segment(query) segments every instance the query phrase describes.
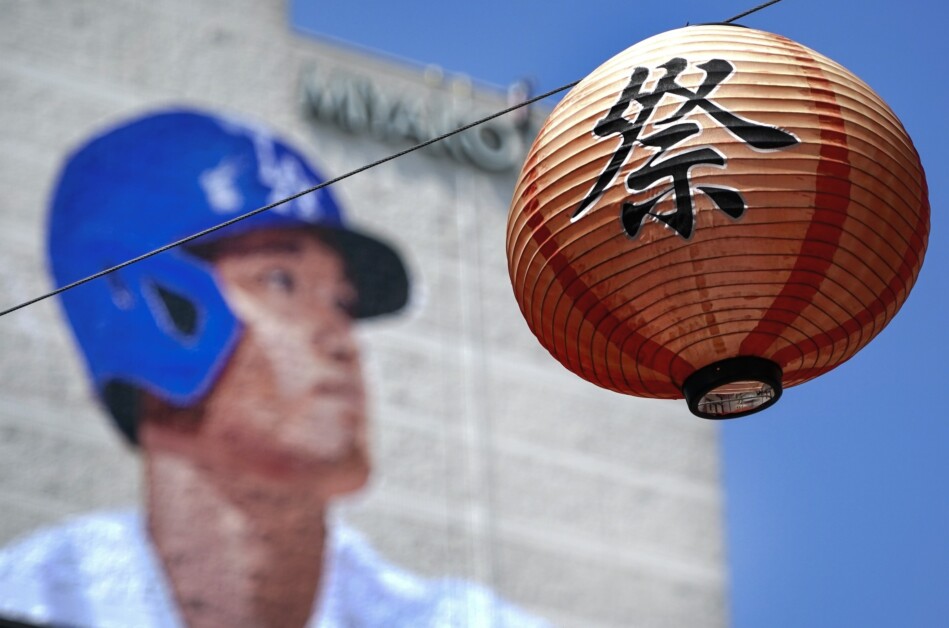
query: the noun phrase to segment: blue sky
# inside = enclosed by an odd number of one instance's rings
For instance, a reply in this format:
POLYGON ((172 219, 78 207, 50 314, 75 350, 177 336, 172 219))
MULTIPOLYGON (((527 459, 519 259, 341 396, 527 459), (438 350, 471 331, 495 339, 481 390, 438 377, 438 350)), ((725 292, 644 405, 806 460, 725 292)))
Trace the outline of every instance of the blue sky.
MULTIPOLYGON (((780 403, 764 413, 721 425, 733 624, 736 628, 949 626, 949 414, 940 395, 949 387, 947 305, 949 260, 945 206, 949 197, 945 143, 949 139, 946 10, 940 4, 922 1, 785 0, 741 21, 745 25, 786 35, 842 63, 876 90, 900 117, 915 143, 927 172, 933 215, 927 259, 915 289, 894 322, 853 359, 818 380, 787 390, 780 403)), ((538 94, 582 77, 617 52, 653 34, 692 23, 720 21, 755 5, 755 0, 656 2, 562 2, 484 0, 475 4, 408 0, 366 8, 365 4, 293 0, 291 18, 297 27, 422 64, 431 64, 500 86, 526 76, 534 80, 538 94)))

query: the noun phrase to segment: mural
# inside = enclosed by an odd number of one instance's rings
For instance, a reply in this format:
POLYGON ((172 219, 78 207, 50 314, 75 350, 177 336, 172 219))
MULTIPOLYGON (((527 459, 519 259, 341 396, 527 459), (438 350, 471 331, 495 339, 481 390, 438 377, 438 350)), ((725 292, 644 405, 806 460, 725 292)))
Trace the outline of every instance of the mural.
MULTIPOLYGON (((452 625, 456 609, 467 608, 465 619, 496 625, 543 625, 480 587, 464 583, 426 582, 380 559, 359 532, 328 521, 328 507, 335 498, 362 489, 371 470, 364 382, 353 326, 359 319, 398 313, 408 302, 409 279, 399 253, 384 241, 351 228, 327 188, 179 248, 116 272, 109 279, 63 294, 63 305, 97 392, 123 434, 138 447, 145 470, 146 503, 142 512, 92 515, 23 540, 0 553, 0 608, 12 616, 60 625, 147 625, 236 626, 452 625)), ((65 285, 136 251, 140 253, 323 182, 302 155, 261 127, 202 111, 176 110, 146 115, 92 139, 68 159, 56 188, 49 221, 49 254, 56 285, 65 285)))
MULTIPOLYGON (((0 319, 0 620, 47 626, 557 626, 591 628, 725 624, 725 580, 715 428, 689 416, 682 404, 636 399, 598 389, 563 369, 532 337, 512 293, 505 252, 505 224, 519 166, 546 114, 538 105, 382 165, 0 319)), ((241 0, 226 13, 184 0, 25 3, 0 24, 5 61, 0 72, 0 297, 6 307, 269 204, 507 106, 509 91, 299 34, 288 28, 283 0, 241 0)))

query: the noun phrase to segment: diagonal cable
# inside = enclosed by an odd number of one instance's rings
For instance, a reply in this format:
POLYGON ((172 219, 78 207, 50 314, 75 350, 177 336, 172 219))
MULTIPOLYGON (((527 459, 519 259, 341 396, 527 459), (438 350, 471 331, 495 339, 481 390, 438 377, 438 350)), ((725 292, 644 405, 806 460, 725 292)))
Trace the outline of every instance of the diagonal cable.
POLYGON ((180 239, 68 284, 7 309, 0 311, 0 317, 91 281, 189 242, 264 212, 375 167, 470 129, 481 124, 575 86, 580 81, 575 81, 479 119, 456 129, 365 165, 317 185, 303 190, 268 205, 257 208, 201 231, 180 239))
POLYGON ((756 12, 768 7, 781 1, 782 0, 771 0, 762 4, 743 12, 724 21, 724 23, 730 23, 756 12))
MULTIPOLYGON (((180 239, 68 284, 8 308, 0 312, 1 317, 84 284, 121 269, 159 254, 264 212, 375 167, 475 127, 479 125, 573 87, 581 81, 577 80, 501 110, 453 130, 380 159, 265 206, 252 210, 209 228, 180 239)), ((730 23, 774 4, 782 0, 771 0, 723 21, 730 23)))

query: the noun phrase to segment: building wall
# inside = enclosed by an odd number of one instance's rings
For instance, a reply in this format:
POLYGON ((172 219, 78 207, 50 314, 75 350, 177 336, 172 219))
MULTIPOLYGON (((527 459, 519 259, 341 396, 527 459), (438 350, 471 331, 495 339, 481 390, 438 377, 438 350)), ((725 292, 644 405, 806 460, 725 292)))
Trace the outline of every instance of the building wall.
MULTIPOLYGON (((713 426, 689 416, 683 403, 639 400, 603 391, 563 370, 536 342, 521 319, 507 279, 503 236, 515 172, 492 174, 438 155, 415 153, 333 186, 351 221, 398 243, 415 279, 415 302, 408 315, 361 326, 372 403, 375 477, 371 488, 340 506, 340 515, 368 534, 382 554, 420 574, 458 576, 482 582, 523 607, 565 626, 723 626, 727 620, 717 436, 713 426)), ((0 303, 5 308, 51 288, 45 261, 45 213, 54 178, 65 156, 96 130, 145 111, 183 103, 258 117, 304 150, 328 177, 340 174, 404 148, 308 115, 301 101, 301 76, 313 70, 323 77, 360 75, 384 92, 427 103, 443 103, 469 119, 502 107, 501 92, 292 33, 283 6, 278 0, 3 0, 0 24, 0 303)), ((136 452, 123 444, 93 397, 57 304, 52 299, 0 318, 0 543, 75 513, 139 502, 139 468, 136 452)))

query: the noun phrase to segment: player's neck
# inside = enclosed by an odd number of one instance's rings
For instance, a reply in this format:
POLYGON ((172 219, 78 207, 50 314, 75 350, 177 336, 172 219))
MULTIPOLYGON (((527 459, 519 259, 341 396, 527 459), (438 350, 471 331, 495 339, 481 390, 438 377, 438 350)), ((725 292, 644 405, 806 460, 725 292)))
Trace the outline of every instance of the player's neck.
POLYGON ((324 503, 299 489, 258 478, 216 477, 186 458, 165 452, 154 452, 146 458, 146 476, 149 531, 172 586, 182 617, 190 628, 229 626, 304 626, 313 609, 321 579, 326 532, 324 503))

